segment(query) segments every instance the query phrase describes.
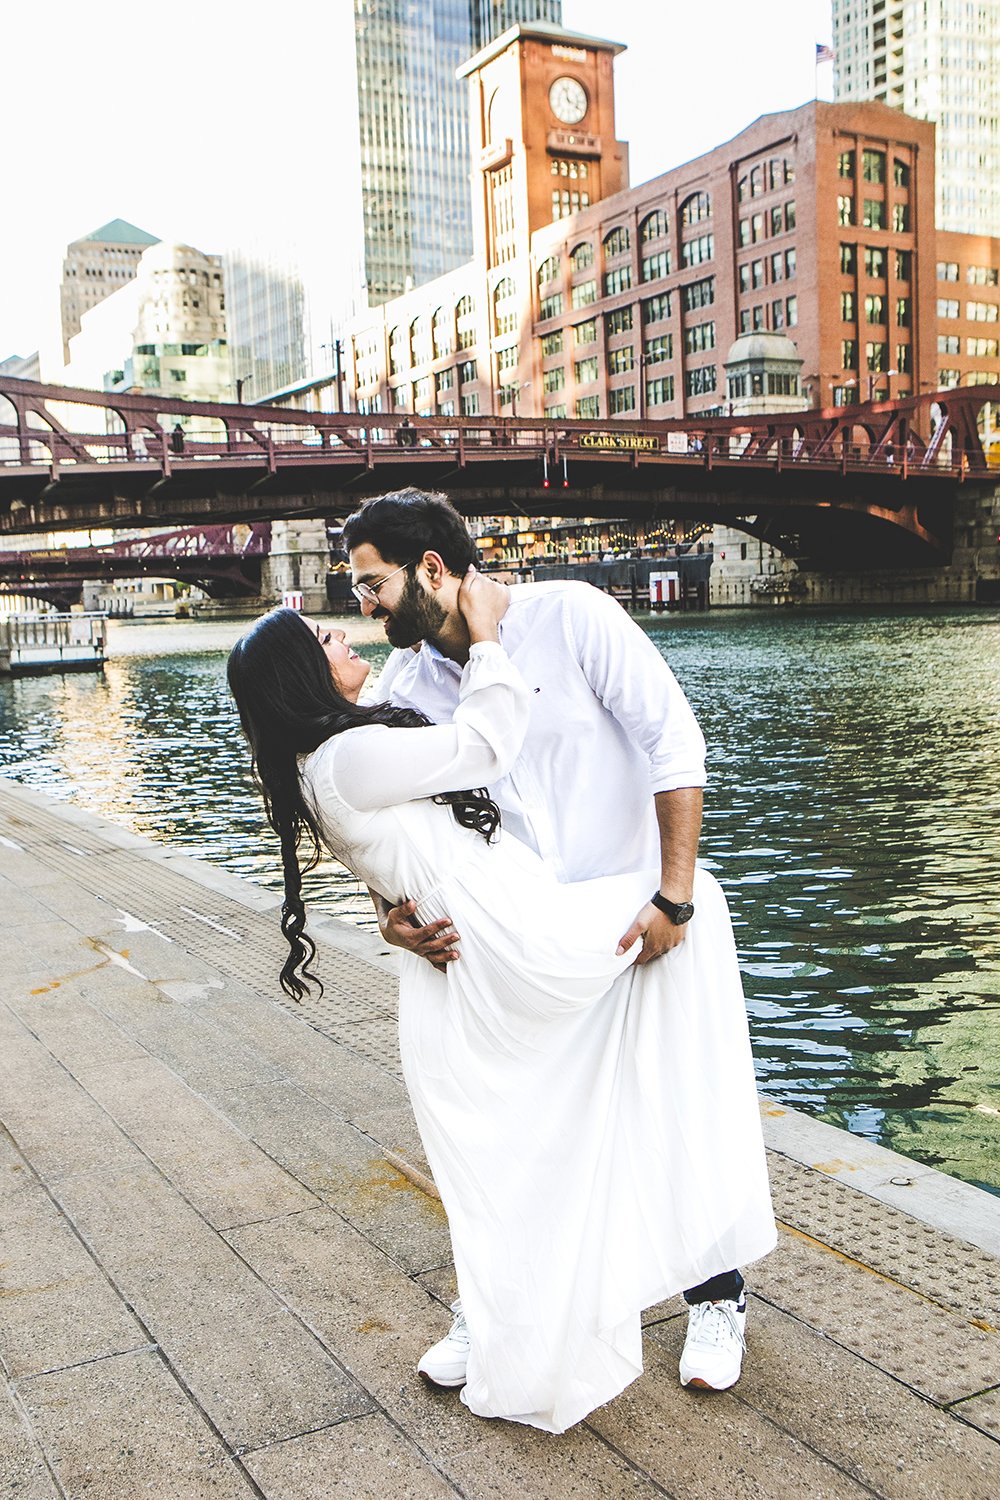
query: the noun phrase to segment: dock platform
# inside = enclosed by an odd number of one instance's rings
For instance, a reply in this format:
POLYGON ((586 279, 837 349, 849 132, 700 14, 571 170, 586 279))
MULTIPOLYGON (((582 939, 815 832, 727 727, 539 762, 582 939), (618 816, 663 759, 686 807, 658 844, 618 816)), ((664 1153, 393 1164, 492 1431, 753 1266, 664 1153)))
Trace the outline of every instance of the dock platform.
POLYGON ((283 1002, 276 978, 285 946, 278 929, 278 896, 11 781, 0 781, 0 1355, 5 1387, 0 1414, 0 1497, 21 1500, 261 1500, 432 1500, 564 1500, 807 1500, 998 1500, 1000 1483, 1000 1199, 804 1116, 762 1101, 781 1242, 749 1275, 748 1353, 741 1382, 726 1394, 683 1391, 676 1376, 686 1319, 680 1298, 648 1311, 644 1375, 616 1400, 561 1437, 471 1416, 455 1393, 431 1390, 415 1375, 417 1357, 446 1330, 455 1286, 442 1205, 420 1184, 427 1169, 400 1076, 395 1031, 396 961, 378 937, 313 913, 326 995, 299 1007, 283 1002))

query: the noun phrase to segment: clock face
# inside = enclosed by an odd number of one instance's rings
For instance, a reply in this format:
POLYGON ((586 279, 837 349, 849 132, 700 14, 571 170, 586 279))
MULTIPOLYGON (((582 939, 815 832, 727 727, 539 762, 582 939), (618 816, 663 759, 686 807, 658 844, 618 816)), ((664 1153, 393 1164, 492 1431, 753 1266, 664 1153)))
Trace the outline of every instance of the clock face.
POLYGON ((555 79, 549 90, 549 100, 552 111, 559 121, 567 125, 575 125, 583 119, 588 110, 588 99, 585 89, 576 79, 566 76, 555 79))

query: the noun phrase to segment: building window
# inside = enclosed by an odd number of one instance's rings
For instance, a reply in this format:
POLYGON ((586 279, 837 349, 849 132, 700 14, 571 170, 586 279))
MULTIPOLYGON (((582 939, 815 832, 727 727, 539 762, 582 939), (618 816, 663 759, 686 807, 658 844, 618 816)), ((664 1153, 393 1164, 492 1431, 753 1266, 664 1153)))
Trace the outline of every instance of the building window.
POLYGON ((971 337, 966 339, 966 355, 973 357, 997 357, 998 347, 998 338, 971 337))
POLYGON ((608 404, 609 416, 623 415, 635 410, 635 386, 628 386, 617 389, 611 389, 608 393, 608 404))
POLYGON ((856 269, 856 246, 852 244, 840 243, 840 269, 842 274, 854 275, 856 269))
POLYGON ((647 242, 667 236, 669 227, 667 216, 661 209, 657 209, 646 217, 640 225, 640 237, 643 242, 647 242))
POLYGON ((567 409, 565 404, 557 404, 545 407, 544 417, 549 420, 565 419, 567 415, 567 409))
POLYGON ((707 351, 715 347, 715 322, 711 321, 686 328, 684 334, 685 353, 690 354, 707 351))
POLYGON ((589 319, 573 326, 573 336, 574 348, 596 342, 597 334, 597 325, 595 319, 589 319))
POLYGON ((990 285, 994 286, 998 284, 998 268, 982 266, 969 266, 967 270, 966 279, 969 285, 990 285))
POLYGON ((581 308, 597 301, 597 285, 595 281, 590 280, 576 285, 571 288, 571 304, 573 308, 581 308))
POLYGON ((606 235, 603 241, 604 253, 606 258, 613 258, 626 253, 630 248, 630 237, 628 229, 624 226, 617 226, 606 235))
POLYGON ((959 303, 958 299, 939 298, 937 301, 937 314, 938 318, 957 318, 959 315, 959 303))
POLYGON ((944 281, 957 282, 959 278, 959 270, 958 263, 954 262, 937 262, 937 280, 944 281))
POLYGON ((885 179, 885 154, 879 151, 871 150, 864 150, 862 157, 862 174, 865 181, 873 183, 883 183, 885 179))
POLYGON ((590 268, 594 263, 594 245, 587 240, 578 244, 570 253, 570 260, 574 272, 590 268))
POLYGON ((781 205, 770 208, 770 236, 775 237, 781 235, 783 228, 783 217, 781 205))
POLYGON ((751 284, 753 289, 761 289, 765 284, 764 263, 761 259, 752 262, 751 269, 751 284))
POLYGON ((856 311, 855 294, 851 291, 847 291, 840 294, 841 314, 842 321, 853 323, 856 318, 856 311))
POLYGON ((468 384, 476 381, 477 377, 477 363, 473 360, 461 362, 459 369, 460 384, 468 384))
POLYGON ((908 374, 911 370, 911 346, 908 344, 896 345, 896 369, 899 374, 908 374))
POLYGON ((797 326, 797 296, 792 295, 786 299, 786 320, 787 326, 792 327, 797 326))
POLYGON ((855 339, 842 340, 842 355, 841 364, 844 369, 851 370, 858 368, 858 345, 855 339))
POLYGON ((450 367, 435 374, 435 387, 438 397, 444 392, 453 388, 455 371, 450 367))
POLYGON ((541 353, 543 358, 563 352, 564 344, 564 331, 560 329, 551 333, 541 336, 541 353))
POLYGON ((776 330, 784 327, 784 305, 781 299, 772 302, 771 308, 771 327, 776 330))
POLYGON ((708 277, 681 288, 681 303, 683 311, 690 311, 715 304, 715 277, 708 277))
POLYGON ((432 384, 430 376, 420 378, 414 384, 414 397, 415 409, 422 409, 420 414, 429 415, 432 395, 432 384))
POLYGON ((613 337, 631 330, 633 326, 633 310, 631 305, 613 310, 605 315, 605 332, 607 337, 613 337))
POLYGON ((543 390, 544 394, 550 394, 564 388, 565 382, 565 368, 561 366, 543 372, 543 390))
POLYGON ((855 154, 853 150, 839 152, 838 161, 838 175, 842 178, 848 178, 853 179, 855 172, 855 154))
POLYGON ((765 310, 764 305, 760 304, 754 306, 752 310, 752 327, 754 331, 760 331, 766 328, 765 310))
POLYGON ((960 379, 960 370, 952 368, 940 369, 938 373, 938 387, 943 389, 958 386, 960 379))
POLYGON ((457 318, 458 348, 463 349, 471 347, 476 343, 475 304, 471 296, 466 295, 461 298, 456 309, 457 318))
POLYGON ((885 298, 881 295, 866 295, 865 300, 865 321, 870 324, 880 324, 885 322, 885 298))
POLYGON ((840 226, 851 226, 854 222, 854 201, 851 195, 838 195, 837 202, 837 221, 840 226))
POLYGON ((578 189, 554 188, 551 195, 552 213, 553 222, 570 217, 590 206, 590 196, 588 191, 578 189))
POLYGON ((634 349, 630 346, 626 346, 607 351, 607 370, 610 375, 624 374, 634 369, 635 359, 634 349))
POLYGON ((911 299, 907 297, 897 297, 896 302, 896 326, 909 328, 911 324, 912 308, 911 299))
POLYGON ((170 372, 171 378, 175 383, 182 383, 187 381, 187 372, 181 369, 171 368, 170 372))
POLYGON ((439 408, 439 415, 443 417, 450 417, 455 415, 455 404, 453 400, 448 400, 440 403, 439 408))
POLYGON ((783 279, 784 262, 782 253, 778 253, 770 256, 770 279, 772 284, 783 279))
POLYGON ((685 392, 688 397, 713 394, 716 386, 716 367, 712 365, 688 370, 685 375, 685 392))
POLYGON ((463 416, 471 416, 478 415, 480 410, 479 395, 475 392, 461 396, 461 407, 463 416))
POLYGON ((893 164, 893 175, 894 185, 898 188, 908 188, 910 181, 910 167, 904 162, 897 158, 893 164))
POLYGON ((881 247, 864 247, 865 274, 872 279, 884 279, 886 272, 886 253, 881 247))
POLYGON ((500 349, 497 356, 497 365, 499 373, 516 369, 519 361, 519 350, 517 344, 500 349))
POLYGON ((586 160, 568 159, 562 159, 556 158, 551 161, 550 168, 551 175, 574 180, 587 180, 589 176, 589 165, 586 160))
POLYGON ((496 284, 493 297, 495 333, 501 336, 518 330, 518 308, 515 284, 508 276, 496 284))
POLYGON ((763 240, 764 236, 764 214, 755 214, 751 216, 751 242, 755 244, 763 240))
POLYGON ((907 250, 897 250, 895 252, 895 275, 897 280, 909 282, 912 278, 912 252, 907 250))
POLYGON ((671 317, 672 309, 672 295, 669 291, 657 294, 643 301, 642 306, 642 320, 644 325, 665 320, 671 317))
POLYGON ((389 339, 389 367, 390 375, 395 375, 400 373, 409 366, 409 355, 406 332, 400 325, 390 330, 389 339))
POLYGON ((662 278, 670 274, 671 266, 670 253, 669 249, 664 249, 642 259, 641 266, 641 278, 643 282, 662 278))
POLYGON ((863 205, 863 216, 862 221, 864 227, 878 230, 885 229, 885 203, 881 200, 865 199, 863 205))
POLYGON ((630 288, 632 283, 631 274, 631 265, 627 263, 606 272, 604 276, 604 295, 609 296, 616 295, 630 288))
POLYGON ((646 382, 646 403, 647 407, 663 405, 674 402, 674 379, 673 375, 651 379, 646 382))
POLYGON ((653 364, 663 362, 673 358, 673 333, 667 333, 647 339, 644 344, 643 351, 643 359, 646 364, 653 364))
POLYGON ((714 235, 706 234, 684 243, 681 248, 681 266, 690 267, 712 260, 714 256, 714 235))
POLYGON ((899 233, 910 232, 910 210, 909 205, 902 203, 894 203, 892 210, 892 227, 894 232, 899 233))
POLYGON ((598 379, 598 361, 595 355, 576 361, 574 365, 574 379, 578 385, 593 383, 598 379))
POLYGON ((545 320, 561 315, 564 308, 564 301, 562 291, 551 294, 540 301, 539 316, 540 320, 545 320))
POLYGON ((537 273, 537 282, 540 287, 559 278, 559 266, 557 260, 553 257, 548 257, 539 267, 537 273))
POLYGON ((434 359, 445 357, 453 352, 453 323, 452 314, 439 307, 433 314, 432 325, 434 359))
POLYGON ((577 397, 574 408, 576 419, 598 419, 600 415, 600 398, 596 395, 577 397))
POLYGON ((751 329, 751 315, 749 309, 742 309, 739 314, 739 330, 741 335, 749 333, 751 329))
POLYGON ((795 374, 780 373, 776 374, 768 374, 767 379, 768 395, 794 396, 799 394, 799 387, 798 378, 795 374))
POLYGON ((881 342, 868 342, 865 347, 866 355, 866 367, 869 372, 878 373, 884 373, 889 366, 888 353, 888 344, 881 342))
POLYGON ((793 247, 785 252, 785 271, 786 279, 792 279, 796 277, 797 259, 796 251, 793 247))
POLYGON ((743 263, 738 267, 739 287, 740 293, 747 293, 750 289, 750 280, 751 274, 750 267, 750 263, 743 263))
POLYGON ((690 225, 711 217, 712 211, 710 194, 702 192, 691 196, 681 205, 681 225, 690 225))
POLYGON ((975 302, 966 302, 966 315, 969 320, 987 322, 998 322, 998 303, 975 302))
POLYGON ((499 402, 501 406, 512 406, 515 402, 518 388, 516 383, 508 385, 504 385, 500 387, 498 392, 499 402))
POLYGON ((937 342, 937 351, 944 354, 955 355, 960 354, 960 336, 956 334, 948 334, 946 335, 938 335, 937 342))

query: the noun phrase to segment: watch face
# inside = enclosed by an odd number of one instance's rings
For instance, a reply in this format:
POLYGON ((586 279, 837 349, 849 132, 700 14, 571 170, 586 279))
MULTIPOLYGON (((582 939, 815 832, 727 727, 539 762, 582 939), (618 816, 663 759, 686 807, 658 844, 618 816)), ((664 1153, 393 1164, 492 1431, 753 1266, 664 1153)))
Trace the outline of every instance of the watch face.
POLYGON ((693 917, 694 911, 694 907, 692 903, 678 903, 676 911, 675 924, 680 925, 686 923, 693 917))
POLYGON ((560 122, 567 125, 575 125, 583 119, 588 110, 588 98, 583 86, 574 78, 564 76, 555 80, 549 91, 549 100, 553 113, 560 122))

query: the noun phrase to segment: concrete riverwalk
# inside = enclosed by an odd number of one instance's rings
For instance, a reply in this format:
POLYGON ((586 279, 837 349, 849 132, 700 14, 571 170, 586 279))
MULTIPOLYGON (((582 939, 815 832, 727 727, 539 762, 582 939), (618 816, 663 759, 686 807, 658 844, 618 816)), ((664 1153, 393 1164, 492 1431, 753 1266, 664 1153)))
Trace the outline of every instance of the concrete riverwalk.
POLYGON ((6 1383, 0 1411, 0 1499, 171 1500, 482 1497, 597 1500, 888 1497, 997 1500, 1000 1488, 1000 1200, 796 1114, 763 1104, 781 1244, 753 1273, 747 1361, 740 1385, 722 1396, 682 1391, 676 1371, 685 1322, 679 1299, 648 1312, 645 1376, 562 1438, 472 1417, 453 1393, 432 1391, 414 1375, 417 1356, 446 1329, 454 1287, 447 1227, 431 1186, 399 1074, 394 1030, 395 962, 379 941, 328 918, 316 921, 326 996, 297 1008, 280 1002, 278 897, 37 793, 0 781, 0 1358, 6 1383))

